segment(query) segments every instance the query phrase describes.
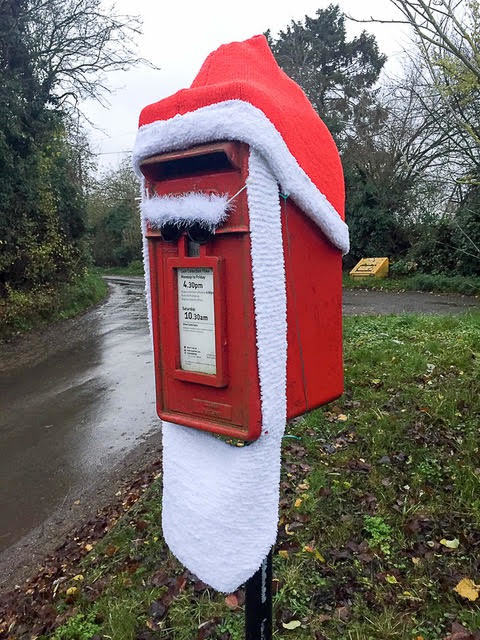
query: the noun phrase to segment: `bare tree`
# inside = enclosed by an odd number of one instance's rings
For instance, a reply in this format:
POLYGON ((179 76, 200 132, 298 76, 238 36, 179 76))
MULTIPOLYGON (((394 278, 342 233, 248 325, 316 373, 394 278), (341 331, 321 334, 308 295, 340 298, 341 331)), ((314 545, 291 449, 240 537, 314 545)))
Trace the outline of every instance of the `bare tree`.
POLYGON ((411 26, 419 38, 426 51, 433 47, 434 54, 439 49, 458 60, 480 81, 480 50, 478 46, 478 33, 479 3, 475 0, 391 0, 392 4, 403 14, 405 20, 397 21, 411 26))
MULTIPOLYGON (((108 8, 104 6, 101 0, 0 0, 0 14, 8 13, 11 19, 4 24, 11 34, 12 27, 24 43, 31 71, 37 83, 36 99, 40 108, 46 105, 68 111, 77 110, 79 101, 92 98, 104 103, 109 90, 105 76, 109 71, 124 70, 135 64, 145 61, 137 57, 135 38, 140 32, 141 22, 138 16, 118 14, 114 5, 108 8)), ((0 39, 10 37, 0 28, 0 39)))
POLYGON ((368 19, 362 20, 349 16, 351 20, 362 23, 405 24, 412 27, 422 43, 428 48, 429 45, 439 48, 458 59, 480 80, 480 52, 478 39, 479 13, 479 5, 478 0, 389 0, 403 15, 403 19, 382 20, 372 16, 368 19))
POLYGON ((364 134, 361 127, 357 126, 346 147, 343 157, 375 185, 375 190, 382 207, 390 211, 405 223, 409 220, 414 223, 425 211, 437 207, 438 200, 443 198, 452 191, 452 175, 459 175, 453 170, 451 157, 444 151, 449 144, 448 133, 439 132, 433 98, 438 101, 438 97, 425 95, 417 70, 412 66, 401 81, 390 81, 377 91, 376 100, 382 111, 373 128, 370 117, 364 134), (430 108, 425 109, 425 100, 430 108))
POLYGON ((463 156, 475 175, 480 170, 480 6, 478 0, 390 0, 400 14, 399 19, 379 20, 372 16, 369 20, 355 20, 361 22, 377 22, 409 25, 413 30, 421 60, 414 56, 423 88, 423 108, 433 111, 438 137, 448 142, 446 150, 455 151, 458 157, 463 156))

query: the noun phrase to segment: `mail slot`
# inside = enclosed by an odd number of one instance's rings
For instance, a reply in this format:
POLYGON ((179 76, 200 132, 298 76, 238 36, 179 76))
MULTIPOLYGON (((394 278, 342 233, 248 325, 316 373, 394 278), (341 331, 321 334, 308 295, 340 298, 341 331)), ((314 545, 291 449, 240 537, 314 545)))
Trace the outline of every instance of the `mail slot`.
MULTIPOLYGON (((170 422, 246 440, 259 438, 262 423, 260 387, 258 370, 248 202, 246 184, 248 173, 249 145, 240 142, 227 141, 156 155, 146 159, 140 165, 148 198, 168 197, 173 202, 187 194, 198 194, 205 198, 220 196, 229 203, 227 215, 218 224, 207 226, 192 215, 157 224, 148 219, 145 233, 148 243, 157 407, 159 418, 170 422)), ((287 301, 287 417, 292 418, 338 397, 343 391, 341 340, 341 253, 288 196, 278 196, 281 213, 287 301)))

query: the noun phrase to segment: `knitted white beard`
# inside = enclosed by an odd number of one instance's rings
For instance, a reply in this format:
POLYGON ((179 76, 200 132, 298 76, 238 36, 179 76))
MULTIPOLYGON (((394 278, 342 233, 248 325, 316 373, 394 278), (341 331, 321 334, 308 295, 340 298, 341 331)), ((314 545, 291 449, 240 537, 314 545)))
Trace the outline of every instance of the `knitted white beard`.
MULTIPOLYGON (((250 221, 251 252, 258 353, 258 367, 261 395, 262 435, 255 443, 243 448, 233 447, 205 432, 163 421, 163 504, 162 521, 164 537, 170 549, 181 562, 203 581, 220 591, 231 592, 253 575, 274 543, 277 529, 281 444, 286 418, 286 359, 287 353, 286 292, 278 185, 265 162, 255 151, 251 151, 249 159, 249 176, 247 180, 247 193, 250 221)), ((142 204, 142 219, 152 218, 152 199, 142 204)), ((159 201, 158 217, 172 213, 169 202, 168 212, 159 201)), ((205 195, 205 225, 211 222, 205 195)), ((187 212, 183 216, 180 202, 178 218, 188 219, 187 212)), ((198 222, 198 206, 195 215, 198 222)))

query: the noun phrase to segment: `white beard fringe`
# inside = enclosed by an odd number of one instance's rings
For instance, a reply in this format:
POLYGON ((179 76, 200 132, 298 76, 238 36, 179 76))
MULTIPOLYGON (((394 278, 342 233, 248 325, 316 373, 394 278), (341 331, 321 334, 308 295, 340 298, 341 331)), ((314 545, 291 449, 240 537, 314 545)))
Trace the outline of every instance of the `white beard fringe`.
POLYGON ((224 221, 234 204, 228 201, 228 195, 206 194, 199 192, 192 192, 170 196, 155 196, 144 199, 141 204, 142 217, 148 222, 153 229, 159 229, 166 223, 173 223, 181 226, 187 224, 198 223, 207 228, 213 229, 224 221))

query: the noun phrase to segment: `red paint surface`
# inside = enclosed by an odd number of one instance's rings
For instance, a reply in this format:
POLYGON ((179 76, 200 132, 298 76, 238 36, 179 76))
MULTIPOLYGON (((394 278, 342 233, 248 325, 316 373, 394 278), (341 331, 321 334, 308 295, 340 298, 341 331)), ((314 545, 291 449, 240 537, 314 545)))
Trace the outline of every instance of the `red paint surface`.
POLYGON ((337 398, 343 391, 342 326, 342 263, 341 252, 330 243, 316 225, 293 203, 288 199, 286 203, 282 201, 281 205, 287 297, 287 414, 290 419, 337 398))
MULTIPOLYGON (((247 197, 244 191, 237 196, 235 208, 213 237, 202 249, 200 257, 186 257, 186 240, 184 235, 175 244, 163 241, 159 233, 151 230, 147 233, 149 244, 157 404, 158 415, 164 420, 247 440, 257 439, 261 431, 261 408, 258 372, 247 197), (217 376, 180 371, 176 282, 174 269, 179 266, 209 266, 214 268, 216 333, 217 376)), ((291 201, 282 202, 282 222, 287 290, 287 414, 292 418, 338 397, 343 391, 341 305, 341 253, 328 242, 320 230, 291 201)), ((227 193, 233 196, 245 183, 248 172, 248 147, 240 143, 226 143, 201 147, 185 152, 184 157, 223 150, 230 159, 230 168, 212 171, 205 167, 198 173, 176 177, 168 177, 168 163, 183 156, 180 152, 158 156, 142 166, 150 191, 160 195, 185 193, 193 191, 227 193)))
MULTIPOLYGON (((186 237, 182 236, 177 243, 164 242, 158 233, 148 231, 149 244, 152 300, 152 311, 157 399, 157 412, 162 419, 180 424, 248 440, 258 438, 261 430, 260 396, 255 344, 256 340, 254 315, 247 199, 244 191, 235 198, 236 207, 211 241, 202 247, 200 257, 186 257, 186 237), (191 267, 205 266, 214 268, 214 292, 216 335, 217 375, 180 371, 178 318, 175 268, 180 266, 191 267)), ((193 175, 167 179, 154 179, 150 181, 151 189, 160 195, 191 192, 191 191, 227 193, 232 196, 244 185, 248 172, 248 148, 244 145, 230 144, 202 146, 204 152, 226 150, 230 160, 230 168, 213 173, 207 169, 193 175)), ((158 155, 156 163, 142 167, 149 177, 157 178, 162 175, 159 165, 177 160, 178 154, 158 155)), ((194 151, 184 154, 192 157, 194 151)))

